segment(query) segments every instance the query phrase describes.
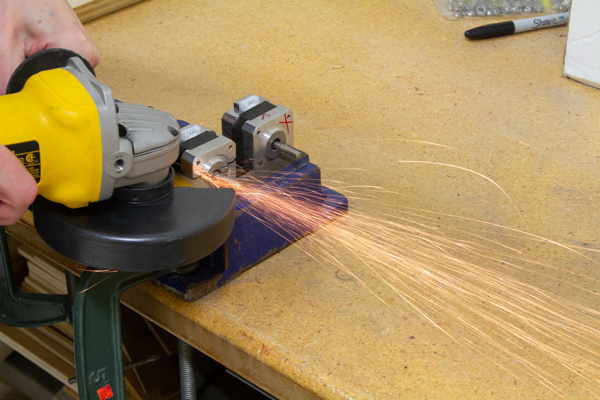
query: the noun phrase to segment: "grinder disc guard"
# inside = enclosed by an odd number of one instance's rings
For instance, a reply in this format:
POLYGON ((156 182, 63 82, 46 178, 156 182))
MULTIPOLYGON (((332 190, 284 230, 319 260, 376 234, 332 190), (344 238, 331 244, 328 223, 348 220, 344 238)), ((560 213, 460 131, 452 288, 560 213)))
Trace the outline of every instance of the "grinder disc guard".
POLYGON ((138 193, 122 195, 78 209, 71 209, 38 196, 33 206, 35 225, 40 236, 56 251, 88 267, 141 272, 176 269, 196 262, 218 249, 227 239, 233 229, 235 197, 234 191, 229 189, 174 188, 169 179, 167 191, 162 187, 157 190, 161 197, 154 198, 138 193))

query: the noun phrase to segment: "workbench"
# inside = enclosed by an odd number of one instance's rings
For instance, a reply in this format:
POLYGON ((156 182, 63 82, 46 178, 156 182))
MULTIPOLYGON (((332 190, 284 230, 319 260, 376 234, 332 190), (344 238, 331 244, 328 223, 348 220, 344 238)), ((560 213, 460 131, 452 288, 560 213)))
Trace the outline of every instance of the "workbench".
MULTIPOLYGON (((462 33, 482 20, 449 21, 440 16, 432 1, 326 1, 280 2, 272 0, 235 2, 184 0, 151 0, 87 24, 87 30, 100 48, 101 63, 96 73, 113 88, 115 97, 169 111, 179 118, 220 130, 219 119, 236 98, 255 93, 295 110, 296 146, 309 154, 322 169, 325 181, 384 187, 388 192, 378 194, 381 208, 391 213, 399 207, 412 207, 472 218, 521 229, 565 244, 600 249, 600 208, 595 204, 600 194, 600 130, 597 110, 600 92, 561 77, 566 27, 480 42, 466 42, 462 33), (511 202, 490 182, 466 171, 427 164, 400 163, 399 160, 422 160, 459 165, 490 177, 510 195, 511 202)), ((296 247, 287 248, 203 299, 190 303, 151 283, 127 291, 124 303, 277 397, 293 399, 553 399, 557 396, 533 379, 514 377, 497 367, 493 353, 486 357, 461 347, 406 307, 386 308, 370 292, 338 268, 315 260, 296 247)), ((524 243, 527 257, 557 265, 555 281, 527 275, 531 283, 597 310, 598 300, 560 283, 575 279, 566 271, 584 274, 590 278, 578 283, 592 292, 600 290, 600 272, 593 252, 587 262, 552 246, 524 243)), ((567 399, 584 399, 585 382, 556 371, 567 399)), ((459 228, 467 222, 454 219, 446 221, 459 228)))

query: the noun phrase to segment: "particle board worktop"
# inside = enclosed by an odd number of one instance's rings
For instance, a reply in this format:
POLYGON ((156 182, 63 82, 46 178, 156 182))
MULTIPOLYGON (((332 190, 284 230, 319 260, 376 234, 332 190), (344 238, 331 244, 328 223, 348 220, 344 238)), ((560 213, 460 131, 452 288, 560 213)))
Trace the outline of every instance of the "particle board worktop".
MULTIPOLYGON (((281 2, 268 0, 237 2, 182 0, 150 0, 86 25, 102 52, 98 76, 113 88, 115 97, 168 110, 180 118, 220 130, 220 117, 235 99, 254 92, 295 110, 296 145, 321 167, 326 178, 351 184, 383 186, 391 192, 378 195, 391 213, 399 206, 416 207, 509 225, 571 245, 599 248, 600 136, 598 110, 600 92, 560 77, 566 33, 565 27, 489 41, 466 42, 462 32, 480 21, 447 21, 440 16, 431 1, 327 1, 281 2), (486 180, 462 170, 419 164, 402 164, 398 160, 424 160, 461 165, 487 175, 505 189, 512 201, 486 180)), ((297 248, 288 248, 202 300, 190 304, 149 283, 125 294, 127 304, 280 398, 426 399, 553 399, 557 396, 532 378, 511 376, 496 366, 493 352, 486 357, 459 346, 405 307, 385 308, 368 290, 330 265, 317 262, 297 248)), ((591 291, 599 291, 600 271, 596 262, 584 261, 553 247, 525 243, 527 257, 557 265, 555 281, 538 276, 532 283, 598 310, 597 298, 560 284, 570 279, 566 270, 590 277, 579 283, 591 291)), ((556 370, 557 380, 568 399, 587 399, 582 381, 556 370)), ((466 222, 451 220, 458 229, 466 222)))

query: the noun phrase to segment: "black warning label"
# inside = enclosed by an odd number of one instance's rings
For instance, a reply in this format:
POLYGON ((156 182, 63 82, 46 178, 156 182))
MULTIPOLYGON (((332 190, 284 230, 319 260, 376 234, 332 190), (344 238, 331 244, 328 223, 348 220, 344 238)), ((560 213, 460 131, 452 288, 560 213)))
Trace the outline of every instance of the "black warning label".
POLYGON ((38 183, 41 178, 41 161, 39 145, 37 141, 29 141, 15 144, 7 145, 8 149, 12 151, 38 183))

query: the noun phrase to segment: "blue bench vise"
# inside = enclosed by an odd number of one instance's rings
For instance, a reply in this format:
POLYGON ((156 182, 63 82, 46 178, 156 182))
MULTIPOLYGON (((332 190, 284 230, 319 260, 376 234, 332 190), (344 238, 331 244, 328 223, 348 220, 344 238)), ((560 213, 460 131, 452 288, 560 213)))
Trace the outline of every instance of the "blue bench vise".
MULTIPOLYGON (((251 176, 272 188, 295 194, 310 193, 311 207, 321 207, 323 213, 340 212, 347 210, 348 204, 347 197, 321 184, 321 172, 318 166, 310 162, 308 155, 294 147, 293 112, 284 106, 273 104, 259 96, 251 95, 235 102, 234 107, 222 116, 222 137, 198 125, 190 125, 181 120, 182 150, 179 167, 182 174, 191 181, 201 181, 198 168, 207 173, 224 175, 231 179, 246 179, 251 176)), ((209 256, 186 269, 185 274, 180 271, 162 276, 155 281, 191 302, 209 293, 265 259, 290 245, 316 228, 312 227, 286 229, 275 224, 267 226, 262 220, 269 217, 255 214, 261 209, 252 207, 251 200, 238 196, 235 208, 235 221, 232 233, 223 246, 209 256)))

